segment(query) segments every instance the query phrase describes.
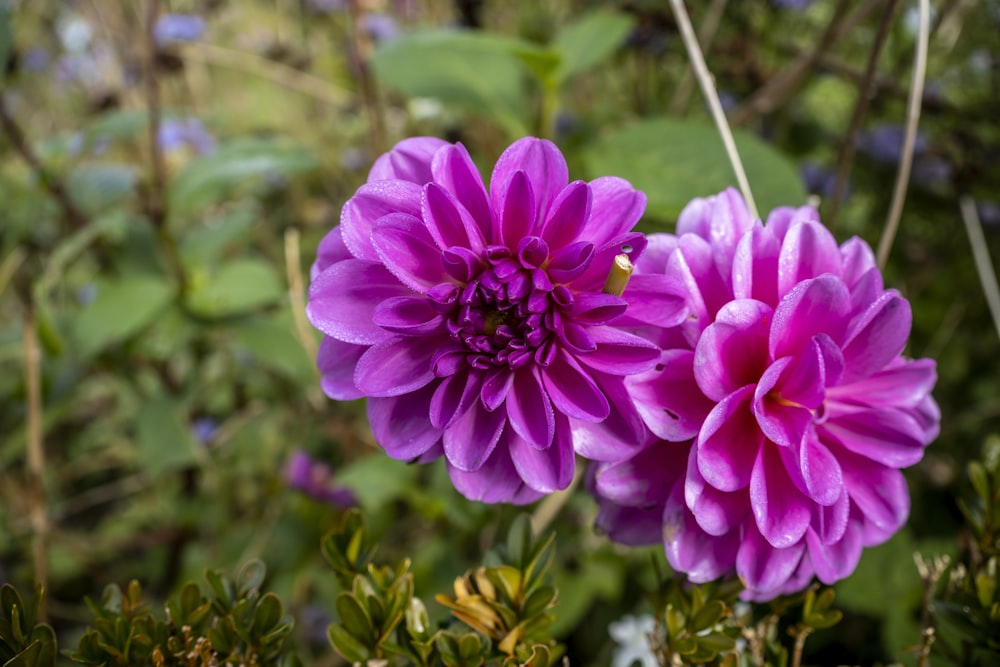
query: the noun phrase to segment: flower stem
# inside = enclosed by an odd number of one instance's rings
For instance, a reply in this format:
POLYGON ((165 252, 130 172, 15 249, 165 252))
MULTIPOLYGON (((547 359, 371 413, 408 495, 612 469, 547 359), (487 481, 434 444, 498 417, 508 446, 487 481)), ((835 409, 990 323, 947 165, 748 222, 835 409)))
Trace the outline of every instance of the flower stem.
POLYGON ((880 269, 884 267, 898 229, 912 165, 918 123, 920 116, 926 72, 926 67, 930 22, 930 0, 919 0, 919 24, 914 64, 909 99, 904 143, 890 209, 885 228, 879 243, 877 255, 877 263, 880 269))
POLYGON ((737 150, 733 136, 724 112, 711 74, 708 69, 688 15, 682 0, 669 0, 693 68, 721 137, 741 191, 751 214, 755 218, 759 217, 756 205, 751 192, 748 180, 737 150))
POLYGON ((991 262, 988 249, 974 201, 966 195, 960 198, 961 215, 967 231, 976 268, 998 336, 1000 336, 1000 288, 998 284, 997 277, 991 262))
MULTIPOLYGON (((25 311, 23 327, 23 338, 25 369, 25 381, 27 405, 27 465, 30 512, 30 521, 33 533, 33 561, 36 583, 43 591, 48 587, 48 549, 49 523, 44 479, 45 457, 43 438, 41 386, 41 356, 33 304, 29 294, 25 298, 25 311)), ((46 619, 43 597, 38 614, 41 621, 46 619)))
MULTIPOLYGON (((709 47, 718 29, 728 0, 712 0, 712 4, 709 6, 699 30, 698 37, 699 44, 704 48, 709 47)), ((668 109, 670 114, 674 116, 684 116, 694 84, 694 77, 691 69, 686 69, 672 96, 668 109)))

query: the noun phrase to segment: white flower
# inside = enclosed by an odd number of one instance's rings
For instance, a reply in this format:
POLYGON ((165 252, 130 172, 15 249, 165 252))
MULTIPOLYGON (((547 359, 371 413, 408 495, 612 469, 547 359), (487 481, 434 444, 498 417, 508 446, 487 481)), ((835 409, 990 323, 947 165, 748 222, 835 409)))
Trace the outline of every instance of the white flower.
POLYGON ((653 653, 649 641, 648 635, 654 631, 655 625, 654 619, 648 615, 637 617, 627 615, 609 625, 609 634, 619 646, 614 651, 612 667, 631 667, 635 662, 639 662, 643 667, 658 667, 659 663, 653 653))

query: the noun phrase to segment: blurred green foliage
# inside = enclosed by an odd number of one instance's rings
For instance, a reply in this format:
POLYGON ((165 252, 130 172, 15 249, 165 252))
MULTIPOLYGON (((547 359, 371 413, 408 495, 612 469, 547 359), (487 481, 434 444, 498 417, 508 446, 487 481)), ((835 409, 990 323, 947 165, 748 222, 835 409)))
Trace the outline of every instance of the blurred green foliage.
MULTIPOLYGON (((909 353, 938 359, 943 434, 909 475, 913 505, 909 528, 885 545, 867 551, 855 576, 835 587, 843 619, 831 627, 830 593, 813 591, 779 613, 760 605, 737 614, 734 592, 676 586, 652 604, 646 596, 668 578, 647 565, 660 549, 621 549, 592 532, 594 505, 581 491, 569 495, 552 522, 560 543, 548 580, 530 578, 523 550, 509 548, 480 571, 482 554, 515 519, 514 509, 465 503, 453 490, 443 466, 413 467, 385 459, 374 446, 361 403, 335 403, 322 396, 314 363, 318 336, 303 322, 302 309, 315 249, 379 152, 406 135, 430 134, 464 142, 484 172, 509 141, 529 131, 554 138, 566 154, 574 179, 617 173, 648 192, 644 231, 670 230, 682 203, 730 184, 728 164, 696 93, 683 94, 688 61, 664 2, 564 0, 548 3, 442 0, 357 2, 353 17, 346 0, 172 0, 159 10, 202 17, 205 33, 191 41, 161 42, 146 61, 146 0, 117 3, 0 0, 0 331, 0 579, 30 591, 40 567, 34 546, 44 546, 49 622, 61 636, 83 639, 91 665, 152 649, 128 633, 164 638, 163 661, 197 641, 149 611, 134 592, 102 587, 110 582, 141 581, 151 598, 172 600, 174 620, 211 608, 192 628, 231 618, 214 649, 235 656, 273 629, 307 666, 335 664, 325 630, 368 602, 367 582, 382 609, 352 629, 394 635, 401 650, 463 664, 496 654, 530 611, 574 665, 609 665, 615 648, 607 626, 629 612, 658 615, 661 647, 678 655, 725 661, 734 626, 760 629, 760 657, 781 665, 809 633, 803 661, 810 664, 917 662, 925 627, 936 626, 934 664, 990 664, 996 655, 997 480, 995 440, 1000 403, 997 342, 961 227, 958 195, 976 199, 993 257, 1000 257, 999 9, 994 1, 938 3, 921 124, 922 143, 886 281, 906 294, 915 313, 909 353), (358 520, 290 485, 283 468, 296 447, 331 465, 335 482, 351 489, 368 520, 363 533, 393 567, 374 566, 364 547, 340 565, 330 554, 351 554, 350 543, 323 541, 337 583, 316 547, 330 525, 358 520), (232 569, 258 558, 267 562, 273 598, 244 589, 188 584, 209 568, 232 569), (163 184, 154 176, 149 74, 158 83, 163 184), (930 588, 912 562, 912 553, 950 555, 952 563, 930 588), (29 468, 30 423, 37 423, 46 457, 40 476, 29 468), (449 608, 479 621, 485 635, 448 620, 449 608), (394 19, 399 32, 377 31, 375 17, 394 19), (422 609, 411 601, 453 591, 422 609), (37 403, 28 377, 36 370, 40 381, 37 403), (98 599, 93 622, 82 598, 98 599), (518 569, 518 587, 499 575, 518 569), (37 335, 40 362, 27 353, 37 335), (190 133, 167 142, 166 129, 190 133)), ((747 112, 736 136, 761 207, 803 204, 808 192, 828 211, 831 183, 885 2, 850 3, 849 26, 826 52, 811 52, 834 17, 835 2, 794 3, 728 2, 706 54, 723 99, 738 114, 763 87, 804 63, 806 74, 763 109, 747 112)), ((879 240, 896 169, 869 131, 902 124, 913 45, 910 7, 901 2, 878 69, 834 233, 879 240)), ((41 617, 4 587, 0 663, 41 665, 57 659, 41 617)), ((703 25, 711 3, 688 3, 696 24, 703 25)), ((545 665, 559 653, 543 641, 535 660, 545 665)))

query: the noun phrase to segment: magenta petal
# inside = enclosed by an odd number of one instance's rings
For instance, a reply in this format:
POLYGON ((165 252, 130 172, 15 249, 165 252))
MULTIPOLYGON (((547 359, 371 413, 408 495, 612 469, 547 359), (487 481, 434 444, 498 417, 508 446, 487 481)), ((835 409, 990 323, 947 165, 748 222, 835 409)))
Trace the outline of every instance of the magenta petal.
POLYGON ((586 222, 582 235, 595 244, 599 246, 631 230, 639 220, 646 207, 646 194, 634 189, 629 182, 617 177, 606 176, 598 178, 588 183, 592 197, 590 215, 586 222))
POLYGON ((432 302, 423 297, 406 296, 387 299, 378 304, 373 314, 373 322, 379 326, 391 332, 412 336, 433 334, 437 332, 446 333, 444 329, 444 318, 432 302))
POLYGON ((567 416, 591 422, 603 421, 609 415, 610 407, 606 398, 591 378, 589 374, 581 368, 574 358, 560 349, 547 369, 540 370, 545 389, 555 409, 567 416))
MULTIPOLYGON (((875 256, 870 246, 863 240, 855 236, 844 243, 840 246, 842 261, 842 279, 851 290, 861 277, 872 270, 877 268, 875 256)), ((878 288, 880 292, 882 288, 880 279, 878 288)))
POLYGON ((591 242, 580 241, 555 250, 551 253, 546 271, 550 280, 555 284, 564 284, 572 282, 585 273, 593 261, 595 254, 594 246, 591 242))
POLYGON ((317 249, 317 257, 310 270, 310 280, 314 279, 317 275, 328 267, 337 262, 354 258, 345 245, 339 224, 324 236, 317 249))
POLYGON ((594 479, 594 487, 597 494, 620 505, 631 506, 648 506, 662 503, 675 485, 679 484, 691 448, 690 443, 673 443, 657 441, 636 452, 633 456, 620 462, 599 464, 594 479))
POLYGON ((368 346, 346 343, 324 335, 319 347, 317 365, 322 377, 321 386, 326 395, 336 400, 353 400, 364 396, 355 385, 353 380, 354 370, 359 359, 366 350, 368 346))
POLYGON ((659 358, 660 350, 657 346, 640 337, 610 326, 594 326, 586 328, 590 337, 596 344, 596 349, 592 352, 578 355, 576 359, 589 368, 614 375, 629 375, 642 372, 654 367, 659 358))
POLYGON ((575 181, 562 190, 552 203, 541 229, 541 235, 551 248, 560 248, 576 240, 590 214, 591 202, 591 195, 589 187, 582 181, 575 181))
POLYGON ((398 279, 409 287, 421 293, 425 293, 432 287, 446 280, 447 276, 442 263, 441 252, 419 218, 404 214, 390 214, 379 219, 372 228, 371 239, 382 262, 398 279))
POLYGON ((829 273, 839 277, 842 271, 840 251, 833 236, 819 221, 795 223, 791 226, 783 240, 779 257, 778 285, 779 295, 786 295, 797 283, 829 273))
POLYGON ((783 464, 780 456, 773 446, 766 445, 761 447, 751 475, 750 488, 750 500, 757 527, 770 544, 777 549, 783 549, 800 542, 810 521, 811 513, 809 501, 795 486, 783 464))
POLYGON ((603 325, 619 317, 630 306, 621 298, 611 294, 582 292, 574 295, 571 311, 573 319, 579 323, 589 325, 603 325))
POLYGON ((421 214, 421 188, 414 183, 401 180, 388 180, 370 183, 360 187, 355 194, 344 206, 341 213, 340 226, 345 244, 354 256, 360 259, 375 261, 380 260, 371 239, 371 232, 376 221, 383 216, 395 213, 403 213, 419 218, 421 214))
POLYGON ((778 287, 777 282, 780 245, 777 239, 770 230, 766 229, 758 221, 740 240, 735 251, 732 269, 732 279, 734 298, 752 298, 774 307, 778 304, 778 287))
POLYGON ((920 359, 887 369, 851 384, 828 389, 828 397, 833 400, 862 402, 873 407, 899 407, 904 408, 915 407, 930 393, 937 379, 935 362, 930 359, 920 359))
POLYGON ((433 137, 412 137, 403 140, 396 144, 390 152, 384 154, 377 159, 369 173, 368 178, 369 182, 380 180, 397 179, 411 182, 421 186, 432 180, 431 164, 435 154, 440 148, 451 145, 444 140, 433 137))
POLYGON ((843 478, 840 466, 836 458, 832 454, 817 438, 815 432, 810 431, 802 441, 799 453, 799 468, 809 497, 818 504, 824 506, 833 505, 841 496, 844 490, 843 478))
POLYGON ((902 352, 909 334, 912 319, 909 303, 893 290, 886 292, 857 319, 853 322, 848 332, 843 350, 845 366, 844 384, 865 377, 883 369, 902 352))
POLYGON ((724 575, 734 567, 736 554, 740 543, 739 531, 735 530, 717 537, 703 531, 685 506, 678 486, 671 495, 664 508, 662 519, 663 523, 663 539, 666 557, 672 568, 678 571, 686 573, 692 582, 701 583, 715 580, 724 575))
POLYGON ((793 574, 801 561, 805 547, 805 542, 801 540, 785 548, 776 548, 764 538, 752 522, 748 527, 739 548, 736 559, 736 572, 751 591, 766 592, 775 591, 784 585, 793 574))
POLYGON ((650 274, 635 274, 631 278, 623 295, 628 304, 626 315, 630 324, 651 325, 661 327, 673 327, 683 322, 688 313, 687 304, 681 287, 667 276, 650 274))
POLYGON ((499 235, 494 232, 495 227, 492 209, 480 174, 465 147, 459 143, 454 145, 450 145, 435 154, 432 166, 434 181, 449 191, 471 216, 479 230, 481 238, 487 243, 499 242, 499 235))
POLYGON ((382 328, 373 322, 374 312, 379 303, 389 298, 412 295, 411 291, 404 286, 381 265, 359 260, 351 259, 334 264, 317 276, 310 286, 306 314, 311 324, 325 334, 343 341, 356 344, 371 344, 383 342, 395 336, 382 328))
POLYGON ((851 513, 851 505, 850 496, 845 486, 840 495, 834 503, 828 506, 815 505, 812 510, 813 516, 810 525, 810 530, 815 532, 819 539, 825 544, 832 544, 841 540, 847 528, 849 517, 851 513))
MULTIPOLYGON (((838 448, 834 453, 841 465, 845 485, 852 500, 866 520, 882 531, 882 535, 892 534, 902 526, 909 512, 910 502, 905 479, 900 471, 880 464, 838 448)), ((866 546, 872 544, 866 540, 866 546)))
POLYGON ((442 431, 432 426, 428 417, 429 404, 434 390, 434 384, 402 396, 382 398, 372 397, 367 399, 367 414, 375 439, 391 458, 408 461, 425 454, 441 439, 442 431))
POLYGON ((475 472, 462 471, 453 465, 448 465, 449 475, 456 489, 464 496, 470 500, 488 503, 513 502, 531 502, 543 494, 529 490, 529 494, 525 495, 525 486, 511 460, 509 450, 505 442, 500 442, 485 463, 475 472))
POLYGON ((684 487, 684 500, 700 527, 709 534, 719 536, 734 531, 738 533, 740 527, 749 513, 750 509, 747 494, 743 492, 722 492, 710 485, 701 474, 698 468, 699 460, 697 451, 693 449, 687 460, 684 487))
POLYGON ((810 206, 794 207, 785 206, 773 209, 768 215, 765 224, 765 228, 772 232, 779 241, 783 240, 792 226, 797 223, 808 221, 819 222, 819 217, 818 212, 810 206))
POLYGON ((595 528, 607 535, 617 543, 629 546, 647 546, 662 542, 662 508, 658 506, 648 507, 632 507, 619 505, 607 500, 599 500, 599 510, 595 519, 595 528))
POLYGON ((765 371, 756 387, 752 405, 752 410, 760 429, 769 440, 783 447, 797 446, 801 441, 808 427, 813 421, 813 414, 806 407, 791 402, 784 397, 779 388, 775 392, 775 385, 779 384, 793 362, 792 358, 786 357, 776 361, 765 371))
POLYGON ((368 349, 358 362, 355 372, 355 383, 362 392, 369 396, 397 396, 408 393, 425 386, 433 380, 432 361, 436 352, 447 345, 450 339, 435 337, 425 338, 397 338, 375 345, 368 349))
POLYGON ((862 550, 861 529, 860 522, 850 527, 839 542, 832 544, 826 544, 822 542, 815 532, 810 529, 806 535, 806 541, 809 557, 815 570, 816 575, 823 584, 830 585, 854 572, 860 560, 862 550))
POLYGON ((421 203, 423 219, 431 236, 439 247, 443 249, 455 246, 468 248, 478 252, 485 244, 477 224, 454 196, 442 187, 434 183, 429 183, 423 188, 421 203))
POLYGON ((487 410, 494 411, 505 401, 510 390, 513 385, 514 374, 507 367, 501 367, 489 372, 483 384, 481 395, 481 399, 487 410))
POLYGON ((686 234, 680 238, 677 250, 671 255, 668 261, 667 272, 681 282, 690 312, 694 319, 691 325, 698 332, 702 331, 714 318, 717 311, 732 298, 731 288, 719 273, 712 248, 704 239, 690 234, 686 234))
POLYGON ((591 423, 570 419, 575 451, 585 458, 594 461, 619 461, 627 458, 648 440, 649 436, 631 398, 625 388, 623 378, 596 373, 591 375, 610 404, 610 413, 608 418, 598 423, 591 423))
POLYGON ((850 311, 850 296, 842 281, 830 274, 796 284, 782 299, 774 313, 769 346, 772 358, 797 355, 807 348, 816 334, 826 334, 835 342, 841 342, 846 332, 847 318, 850 311))
POLYGON ((505 415, 501 411, 490 412, 475 403, 444 431, 443 442, 445 455, 450 465, 462 471, 473 472, 481 468, 493 452, 501 437, 506 421, 505 415))
POLYGON ((678 240, 675 235, 666 233, 652 233, 647 235, 648 242, 647 247, 635 267, 636 275, 656 275, 663 274, 666 270, 668 260, 678 245, 678 240))
POLYGON ((687 350, 664 350, 657 368, 626 378, 626 384, 645 423, 654 434, 663 439, 675 442, 694 438, 698 433, 705 418, 715 404, 702 394, 694 379, 693 370, 694 353, 687 350))
POLYGON ((550 141, 527 136, 517 141, 505 150, 496 163, 490 180, 491 196, 494 210, 499 210, 506 197, 506 192, 514 171, 523 170, 531 183, 535 201, 535 220, 540 221, 544 220, 551 204, 568 183, 568 170, 564 157, 558 148, 550 141))
POLYGON ((554 419, 553 408, 540 380, 537 369, 533 367, 526 367, 514 372, 513 384, 507 396, 507 414, 513 430, 535 448, 544 449, 551 446, 554 432, 554 419))
MULTIPOLYGON (((467 370, 458 372, 441 380, 430 403, 430 416, 431 422, 435 427, 445 429, 450 427, 457 419, 465 414, 473 404, 478 402, 483 380, 483 373, 476 370, 467 370)), ((448 448, 446 439, 446 454, 448 448)))
MULTIPOLYGON (((514 434, 509 439, 510 454, 516 470, 526 485, 539 492, 550 493, 567 487, 573 478, 575 467, 575 456, 570 438, 568 425, 561 424, 551 445, 542 451, 514 434)), ((565 420, 564 416, 557 419, 565 420)))
POLYGON ((714 323, 708 326, 703 332, 695 350, 694 371, 699 387, 706 396, 717 401, 740 388, 757 381, 764 370, 767 359, 767 345, 772 316, 772 309, 764 303, 752 300, 737 300, 726 304, 719 312, 714 323))
POLYGON ((736 491, 744 488, 751 482, 751 473, 760 448, 764 441, 763 436, 756 424, 750 409, 750 403, 754 390, 754 385, 747 385, 722 399, 706 418, 697 440, 698 469, 707 482, 721 491, 736 491))
POLYGON ((831 417, 821 426, 824 433, 857 454, 894 468, 908 467, 920 461, 925 447, 924 430, 918 420, 907 410, 891 408, 853 410, 842 413, 831 413, 831 417))
POLYGON ((520 240, 534 234, 536 222, 536 210, 531 182, 524 171, 518 170, 511 175, 506 191, 506 195, 499 210, 502 241, 510 248, 516 248, 520 240))
POLYGON ((612 239, 603 245, 597 246, 588 267, 581 274, 569 281, 576 291, 601 291, 606 283, 609 274, 617 256, 621 254, 626 254, 633 263, 641 256, 646 246, 646 236, 637 232, 632 232, 612 239))

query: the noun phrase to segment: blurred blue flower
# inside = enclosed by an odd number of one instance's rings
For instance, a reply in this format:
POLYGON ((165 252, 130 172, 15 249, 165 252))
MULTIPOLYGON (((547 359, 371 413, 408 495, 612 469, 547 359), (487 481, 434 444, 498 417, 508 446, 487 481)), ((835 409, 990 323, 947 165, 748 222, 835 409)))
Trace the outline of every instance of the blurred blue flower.
POLYGON ((316 501, 342 508, 352 507, 358 503, 353 492, 345 487, 338 487, 333 484, 331 470, 327 464, 313 460, 308 453, 301 449, 297 449, 292 454, 286 465, 285 472, 285 480, 289 486, 305 494, 316 501))
POLYGON ((157 44, 162 45, 176 42, 193 41, 200 39, 204 32, 206 24, 204 19, 198 15, 176 14, 165 14, 159 17, 154 27, 154 39, 157 44))
POLYGON ((347 6, 346 0, 308 0, 307 4, 308 8, 317 13, 331 13, 346 10, 347 6))
POLYGON ((192 117, 182 119, 172 118, 165 119, 160 127, 158 136, 161 149, 167 152, 188 148, 198 155, 203 155, 213 152, 217 146, 217 140, 207 132, 199 119, 192 117))
POLYGON ((785 9, 795 11, 801 11, 809 7, 816 0, 771 0, 772 5, 780 9, 785 9))
POLYGON ((341 152, 339 161, 342 168, 349 171, 356 171, 367 165, 370 160, 367 156, 366 152, 362 149, 357 147, 350 147, 341 152))
MULTIPOLYGON (((898 163, 902 155, 905 133, 905 129, 902 125, 886 124, 880 124, 858 135, 856 146, 859 151, 877 162, 893 165, 898 163)), ((918 155, 926 150, 928 141, 923 134, 917 133, 913 152, 918 155)))
POLYGON ((39 72, 44 70, 48 65, 51 59, 51 53, 45 48, 36 46, 29 49, 22 55, 22 63, 25 70, 32 72, 39 72))
MULTIPOLYGON (((816 162, 808 161, 801 164, 800 173, 804 186, 808 193, 818 195, 824 198, 833 197, 836 184, 836 174, 834 170, 816 162)), ((843 199, 848 198, 850 191, 849 182, 842 195, 843 199)))
POLYGON ((913 165, 912 174, 914 181, 926 187, 939 187, 950 183, 954 174, 954 170, 950 162, 939 156, 933 155, 923 155, 916 158, 913 165))
POLYGON ((980 221, 983 225, 993 227, 1000 227, 1000 203, 993 201, 979 201, 976 205, 980 221))
POLYGON ((78 303, 83 306, 89 305, 96 300, 98 293, 98 286, 94 283, 86 283, 78 288, 76 294, 78 303))
POLYGON ((191 432, 202 445, 208 445, 218 431, 219 425, 216 420, 209 417, 203 417, 193 420, 191 427, 191 432))
POLYGON ((361 18, 363 28, 371 37, 374 42, 379 43, 390 41, 396 37, 399 33, 399 26, 395 19, 390 15, 383 13, 367 13, 361 18))

